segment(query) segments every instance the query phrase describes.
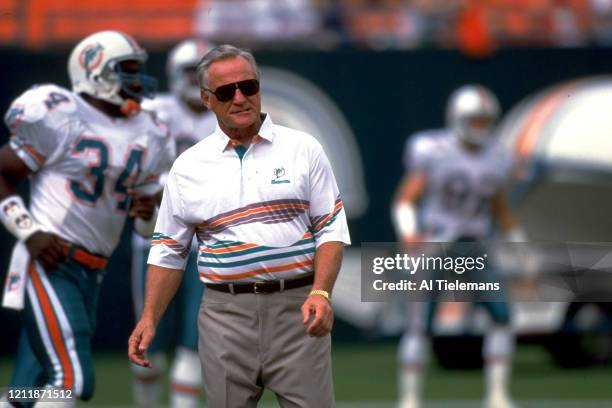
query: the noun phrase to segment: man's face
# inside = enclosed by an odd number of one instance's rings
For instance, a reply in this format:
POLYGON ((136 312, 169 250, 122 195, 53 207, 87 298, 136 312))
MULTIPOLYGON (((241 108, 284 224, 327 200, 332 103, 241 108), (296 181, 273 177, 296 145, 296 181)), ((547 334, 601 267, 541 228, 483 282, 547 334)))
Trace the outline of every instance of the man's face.
POLYGON ((490 131, 493 127, 494 121, 491 117, 487 116, 472 116, 466 120, 470 128, 475 129, 481 132, 486 132, 490 131))
MULTIPOLYGON (((202 100, 207 107, 214 112, 220 124, 226 128, 233 129, 239 129, 248 127, 252 125, 258 120, 261 110, 261 98, 259 92, 251 96, 244 95, 239 89, 235 89, 235 93, 231 99, 225 102, 220 101, 215 95, 203 90, 201 92, 202 100)), ((210 66, 208 72, 209 81, 208 88, 214 92, 221 86, 247 80, 251 80, 256 78, 256 74, 248 61, 241 57, 236 57, 217 61, 210 66)))

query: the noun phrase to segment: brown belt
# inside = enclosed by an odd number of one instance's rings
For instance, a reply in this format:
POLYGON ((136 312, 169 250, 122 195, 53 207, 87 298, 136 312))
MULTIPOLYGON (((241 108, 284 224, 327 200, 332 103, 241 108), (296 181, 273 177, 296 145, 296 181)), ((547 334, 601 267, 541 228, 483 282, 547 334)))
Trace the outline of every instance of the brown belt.
POLYGON ((72 259, 81 265, 93 270, 106 268, 108 263, 108 259, 104 257, 97 255, 91 253, 83 248, 72 244, 64 246, 64 255, 67 257, 72 259))
POLYGON ((206 283, 205 286, 210 289, 223 292, 236 294, 251 293, 257 294, 278 292, 278 291, 297 288, 312 284, 314 280, 314 273, 312 273, 293 279, 289 279, 269 281, 261 281, 245 283, 216 284, 206 283))

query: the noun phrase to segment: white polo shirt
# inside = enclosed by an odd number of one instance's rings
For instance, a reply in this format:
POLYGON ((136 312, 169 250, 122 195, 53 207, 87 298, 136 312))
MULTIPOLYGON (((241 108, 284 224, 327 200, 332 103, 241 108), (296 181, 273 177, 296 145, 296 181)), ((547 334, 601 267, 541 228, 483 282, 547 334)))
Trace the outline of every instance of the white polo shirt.
POLYGON ((214 133, 184 152, 175 162, 168 176, 153 238, 148 263, 174 269, 184 269, 193 235, 197 236, 199 247, 198 268, 202 281, 209 283, 238 282, 285 279, 314 270, 315 249, 326 241, 339 241, 349 246, 350 241, 344 208, 330 164, 319 142, 311 135, 272 123, 267 114, 260 130, 241 160, 227 135, 217 126, 214 133))

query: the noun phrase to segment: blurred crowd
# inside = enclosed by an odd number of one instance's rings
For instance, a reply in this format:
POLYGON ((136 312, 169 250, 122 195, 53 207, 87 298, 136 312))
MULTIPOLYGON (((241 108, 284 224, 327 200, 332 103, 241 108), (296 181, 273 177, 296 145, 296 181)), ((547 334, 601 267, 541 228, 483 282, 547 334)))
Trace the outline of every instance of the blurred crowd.
POLYGON ((375 49, 409 49, 422 47, 462 48, 473 53, 485 53, 497 47, 514 46, 538 46, 571 47, 592 45, 601 46, 612 46, 612 0, 284 0, 200 0, 195 23, 197 33, 213 40, 235 40, 239 42, 253 42, 262 45, 291 41, 322 48, 335 48, 345 46, 375 49))
POLYGON ((216 42, 229 42, 254 48, 284 45, 321 49, 356 48, 383 50, 426 48, 459 48, 474 54, 486 54, 499 47, 571 47, 594 46, 606 47, 612 45, 612 0, 132 0, 127 3, 123 0, 61 0, 0 1, 0 46, 22 46, 39 49, 57 46, 66 47, 93 31, 111 29, 130 32, 150 49, 165 49, 185 38, 198 35, 216 42))

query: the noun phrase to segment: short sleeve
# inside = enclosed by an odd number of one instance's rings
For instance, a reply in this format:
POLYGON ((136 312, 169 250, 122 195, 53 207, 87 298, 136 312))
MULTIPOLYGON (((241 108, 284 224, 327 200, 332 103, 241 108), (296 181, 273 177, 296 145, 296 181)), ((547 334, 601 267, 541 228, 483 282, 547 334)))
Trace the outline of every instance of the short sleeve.
POLYGON ((177 182, 177 177, 172 169, 168 175, 164 189, 162 201, 159 210, 154 233, 152 237, 151 246, 148 262, 150 264, 168 268, 184 270, 191 246, 192 239, 196 227, 185 222, 184 217, 184 210, 181 199, 179 186, 177 182))
POLYGON ((338 241, 347 245, 351 244, 343 202, 329 161, 321 146, 317 144, 313 149, 309 176, 310 182, 310 218, 311 226, 317 248, 323 243, 330 241, 338 241))
POLYGON ((70 124, 69 116, 76 108, 75 102, 71 94, 67 91, 54 86, 41 86, 27 91, 16 99, 5 114, 4 120, 11 133, 10 146, 15 152, 33 172, 38 171, 43 165, 51 160, 66 147, 70 132, 69 124, 70 124))

